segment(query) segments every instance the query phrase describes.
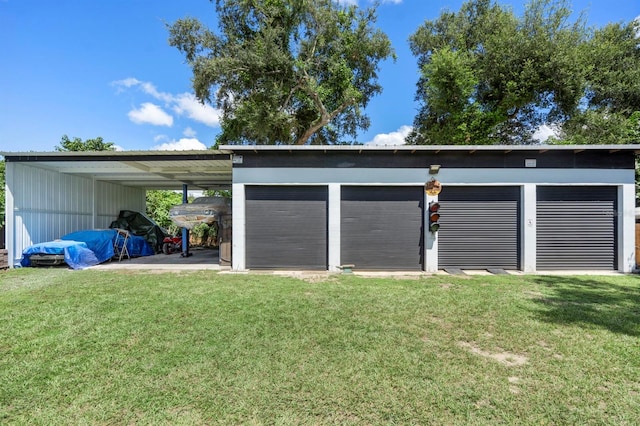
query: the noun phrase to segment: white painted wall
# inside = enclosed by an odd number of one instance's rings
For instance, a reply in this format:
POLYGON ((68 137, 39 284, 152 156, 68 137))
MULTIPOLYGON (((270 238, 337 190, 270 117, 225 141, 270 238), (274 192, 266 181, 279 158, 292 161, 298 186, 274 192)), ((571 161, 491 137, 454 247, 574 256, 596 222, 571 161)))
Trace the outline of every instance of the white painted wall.
MULTIPOLYGON (((598 186, 609 185, 618 187, 619 219, 618 234, 619 271, 631 272, 635 265, 635 175, 633 170, 619 169, 540 169, 536 168, 500 169, 443 169, 435 177, 442 183, 444 192, 447 186, 484 186, 488 185, 503 186, 521 186, 522 194, 522 257, 521 262, 524 272, 536 272, 536 206, 537 202, 536 189, 538 185, 591 185, 598 186)), ((244 225, 245 211, 244 185, 288 185, 329 184, 329 271, 337 271, 340 261, 340 191, 342 185, 375 185, 422 186, 430 177, 427 169, 356 168, 234 168, 233 173, 233 210, 234 217, 233 240, 233 270, 245 270, 245 250, 246 238, 244 225)), ((438 246, 437 235, 429 233, 425 222, 425 269, 428 273, 437 271, 438 246)), ((425 206, 438 198, 425 196, 425 206)))
POLYGON ((79 230, 107 228, 111 222, 117 218, 119 210, 124 209, 139 211, 145 211, 145 190, 102 182, 96 182, 91 179, 63 174, 19 163, 6 162, 7 198, 6 220, 7 224, 6 235, 10 267, 19 265, 23 250, 33 244, 54 240, 68 233, 79 230))
MULTIPOLYGON (((233 219, 232 238, 232 269, 238 271, 246 270, 246 213, 245 205, 246 200, 244 184, 232 183, 232 215, 233 219)), ((235 169, 233 173, 235 174, 235 169)))
POLYGON ((626 184, 618 186, 618 271, 627 273, 632 272, 635 268, 635 184, 626 184))

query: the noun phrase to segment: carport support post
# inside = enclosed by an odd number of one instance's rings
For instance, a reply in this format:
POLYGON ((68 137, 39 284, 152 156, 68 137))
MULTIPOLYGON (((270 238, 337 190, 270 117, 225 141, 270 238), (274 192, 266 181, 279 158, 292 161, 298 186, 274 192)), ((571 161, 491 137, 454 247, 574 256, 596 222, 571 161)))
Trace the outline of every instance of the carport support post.
MULTIPOLYGON (((187 257, 190 255, 189 250, 189 232, 187 228, 182 228, 182 257, 187 257)), ((188 203, 188 185, 183 183, 183 195, 182 199, 183 203, 188 203)))

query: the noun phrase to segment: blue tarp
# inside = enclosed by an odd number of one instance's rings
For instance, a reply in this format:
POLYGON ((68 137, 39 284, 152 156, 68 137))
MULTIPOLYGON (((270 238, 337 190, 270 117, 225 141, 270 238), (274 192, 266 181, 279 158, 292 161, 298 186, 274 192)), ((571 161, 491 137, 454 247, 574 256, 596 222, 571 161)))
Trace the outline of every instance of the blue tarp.
POLYGON ((82 269, 100 263, 93 251, 88 248, 86 243, 75 241, 66 241, 58 240, 32 245, 23 251, 23 257, 21 261, 21 265, 26 267, 31 266, 30 257, 35 254, 41 254, 64 255, 65 262, 73 269, 82 269))
MULTIPOLYGON (((113 228, 103 230, 86 230, 73 232, 65 235, 59 240, 36 244, 27 248, 23 253, 22 266, 31 266, 30 256, 37 253, 44 254, 64 254, 65 261, 72 269, 81 269, 101 263, 111 259, 114 255, 114 243, 117 233, 113 228)), ((155 255, 151 246, 144 238, 130 234, 126 244, 130 257, 155 255)))
POLYGON ((116 234, 116 230, 85 230, 73 232, 65 235, 60 238, 63 240, 84 242, 89 249, 93 251, 99 262, 97 263, 101 263, 110 259, 114 256, 114 250, 113 245, 116 234))

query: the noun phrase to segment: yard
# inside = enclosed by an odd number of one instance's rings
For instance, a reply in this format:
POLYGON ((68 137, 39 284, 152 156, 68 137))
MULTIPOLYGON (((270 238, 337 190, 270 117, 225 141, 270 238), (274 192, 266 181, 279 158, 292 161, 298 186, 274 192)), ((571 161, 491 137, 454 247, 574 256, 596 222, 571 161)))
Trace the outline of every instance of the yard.
POLYGON ((213 272, 165 273, 28 268, 0 272, 0 424, 10 424, 390 424, 636 424, 640 414, 640 276, 510 276, 367 278, 350 275, 311 276, 298 278, 266 274, 222 274, 213 272))

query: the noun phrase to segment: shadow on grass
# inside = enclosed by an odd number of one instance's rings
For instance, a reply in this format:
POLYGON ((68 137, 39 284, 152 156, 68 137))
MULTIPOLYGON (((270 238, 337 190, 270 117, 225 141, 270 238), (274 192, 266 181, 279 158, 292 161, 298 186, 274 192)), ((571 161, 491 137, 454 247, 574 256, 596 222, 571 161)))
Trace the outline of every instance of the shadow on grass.
POLYGON ((640 336, 640 277, 634 275, 625 278, 624 284, 611 282, 609 277, 544 276, 534 277, 533 281, 546 287, 550 290, 534 300, 542 308, 536 312, 543 320, 561 324, 578 324, 591 325, 607 329, 613 332, 634 336, 640 336))

